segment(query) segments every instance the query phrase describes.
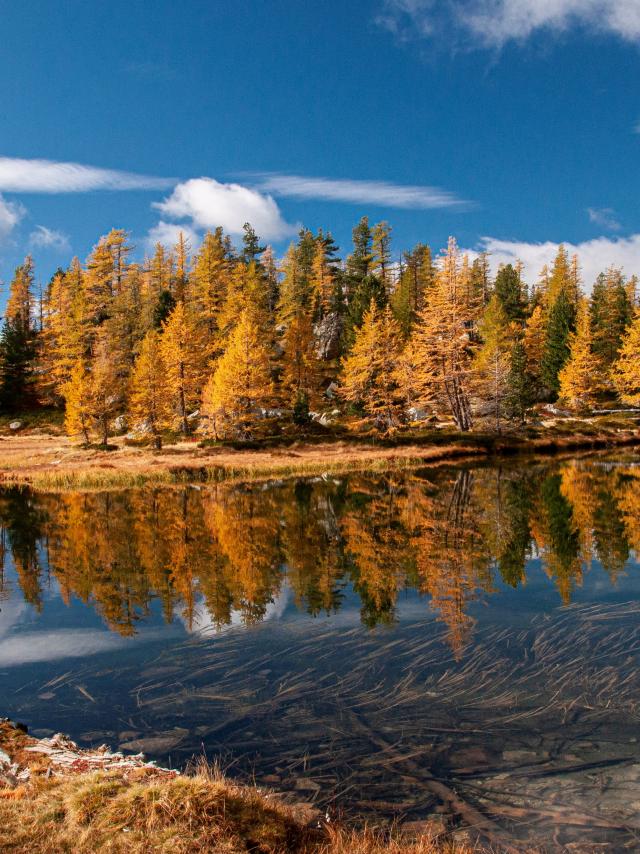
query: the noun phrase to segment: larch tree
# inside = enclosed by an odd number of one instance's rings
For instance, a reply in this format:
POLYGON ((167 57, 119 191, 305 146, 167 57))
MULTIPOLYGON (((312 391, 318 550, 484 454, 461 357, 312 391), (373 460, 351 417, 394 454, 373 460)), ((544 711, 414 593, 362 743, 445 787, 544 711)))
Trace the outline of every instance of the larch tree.
POLYGON ((541 365, 544 352, 546 332, 546 319, 542 304, 537 304, 527 321, 524 329, 523 344, 526 360, 526 371, 531 381, 531 392, 533 401, 541 399, 544 390, 541 365))
POLYGON ((585 410, 592 406, 603 385, 602 366, 600 358, 593 351, 593 344, 591 324, 587 302, 583 299, 579 305, 576 329, 569 337, 569 356, 558 377, 559 387, 558 396, 561 401, 572 409, 580 411, 585 410))
POLYGON ((171 396, 168 388, 166 367, 159 333, 153 329, 148 332, 143 340, 136 360, 132 377, 129 404, 129 412, 134 421, 144 425, 146 432, 151 434, 155 447, 160 448, 162 444, 162 432, 171 428, 174 415, 171 406, 171 396))
POLYGON ((214 340, 219 331, 219 317, 228 294, 232 265, 228 255, 223 228, 218 228, 213 232, 206 232, 200 248, 194 259, 192 272, 189 278, 188 298, 208 335, 212 353, 216 351, 214 340))
POLYGON ((181 431, 186 435, 189 431, 188 414, 197 408, 206 377, 206 346, 197 323, 181 301, 176 306, 163 325, 161 340, 161 352, 166 375, 165 379, 173 410, 179 421, 181 431))
POLYGON ((203 396, 202 414, 209 419, 215 438, 232 437, 248 440, 253 435, 256 425, 262 416, 261 410, 268 407, 273 397, 269 353, 258 325, 246 309, 241 315, 227 342, 227 346, 205 388, 203 396))
POLYGON ((365 413, 374 420, 377 428, 389 432, 397 428, 403 420, 406 395, 401 383, 401 363, 403 354, 401 330, 388 305, 380 311, 373 299, 361 325, 357 331, 351 351, 343 363, 340 385, 340 394, 347 402, 361 406, 365 413))
POLYGON ((640 406, 640 310, 636 310, 634 319, 626 334, 621 347, 618 359, 614 366, 613 373, 614 385, 623 402, 632 406, 640 406))
POLYGON ((413 365, 411 373, 413 385, 412 396, 416 404, 430 406, 442 412, 449 411, 460 430, 467 431, 473 426, 470 398, 473 380, 473 369, 472 360, 475 347, 472 337, 473 328, 477 314, 477 306, 466 302, 467 295, 461 286, 459 253, 454 239, 452 238, 431 292, 429 301, 420 314, 413 334, 409 344, 408 355, 413 365))
POLYGON ((496 431, 500 432, 502 421, 507 413, 505 403, 509 390, 509 379, 512 367, 511 354, 514 342, 514 330, 509 322, 509 318, 503 302, 495 291, 487 306, 480 325, 480 331, 483 342, 475 357, 475 389, 493 417, 496 431))
POLYGON ((281 384, 286 403, 293 408, 294 420, 298 423, 304 423, 309 420, 309 409, 315 405, 320 395, 320 383, 321 377, 319 361, 316 354, 316 349, 310 310, 301 309, 290 319, 282 339, 283 350, 281 384))
POLYGON ((390 295, 392 282, 391 269, 391 228, 385 220, 376 224, 373 229, 372 236, 372 254, 371 271, 379 280, 386 293, 390 295))
POLYGON ((120 386, 117 365, 114 361, 106 330, 102 326, 98 331, 94 340, 91 365, 91 418, 92 424, 100 438, 101 444, 107 445, 110 431, 111 421, 118 412, 121 404, 120 386))
POLYGON ((172 273, 171 291, 177 301, 184 301, 188 289, 190 265, 190 257, 192 249, 189 239, 181 230, 178 235, 177 241, 173 249, 173 256, 175 261, 172 273))
POLYGON ((65 402, 65 431, 71 436, 79 434, 83 436, 85 443, 89 444, 93 408, 92 403, 92 385, 91 376, 87 369, 84 358, 79 357, 71 368, 69 377, 62 387, 62 392, 65 402))

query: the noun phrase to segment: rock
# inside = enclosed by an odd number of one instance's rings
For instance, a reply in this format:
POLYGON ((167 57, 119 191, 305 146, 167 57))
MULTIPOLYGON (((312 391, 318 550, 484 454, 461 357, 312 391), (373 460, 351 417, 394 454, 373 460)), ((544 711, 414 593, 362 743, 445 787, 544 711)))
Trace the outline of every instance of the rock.
POLYGON ((331 382, 325 391, 325 396, 329 399, 334 399, 338 392, 339 387, 337 383, 331 382))
POLYGON ((9 429, 13 431, 16 431, 22 428, 23 424, 21 421, 17 420, 9 423, 9 429))
POLYGON ((410 407, 407 411, 407 417, 409 422, 414 422, 426 420, 429 417, 429 413, 425 409, 417 407, 410 407))
POLYGON ((435 816, 428 819, 404 822, 400 827, 400 832, 403 837, 415 840, 421 837, 436 838, 447 832, 447 824, 444 816, 435 816))
POLYGON ((113 424, 113 428, 114 432, 119 433, 124 432, 127 428, 127 420, 125 415, 119 415, 114 419, 113 424))
POLYGON ((198 409, 193 412, 189 414, 186 417, 188 422, 189 421, 193 421, 199 418, 200 414, 200 410, 198 409))
POLYGON ((316 792, 320 790, 320 784, 314 781, 309 779, 301 778, 296 781, 295 787, 297 790, 304 791, 316 792))
POLYGON ((506 761, 511 762, 529 762, 538 758, 538 754, 534 751, 522 750, 503 750, 502 758, 506 761))
POLYGON ((151 435, 151 424, 146 420, 136 424, 126 435, 127 439, 138 439, 151 435))
POLYGON ((314 327, 314 334, 316 341, 315 349, 317 357, 322 360, 329 360, 337 358, 340 353, 340 344, 343 328, 343 321, 339 314, 334 312, 327 315, 318 323, 314 327))
POLYGON ((153 754, 164 753, 168 752, 177 746, 189 734, 189 730, 182 728, 176 728, 160 734, 139 739, 128 741, 120 744, 120 749, 138 753, 153 754))

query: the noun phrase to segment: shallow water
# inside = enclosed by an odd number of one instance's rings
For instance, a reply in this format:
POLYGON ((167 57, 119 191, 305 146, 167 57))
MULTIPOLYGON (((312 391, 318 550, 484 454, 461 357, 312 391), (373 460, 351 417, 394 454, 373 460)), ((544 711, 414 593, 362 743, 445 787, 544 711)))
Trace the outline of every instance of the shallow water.
POLYGON ((27 723, 37 736, 61 729, 84 745, 108 743, 182 767, 197 752, 221 758, 232 774, 286 790, 333 813, 418 820, 440 813, 452 828, 469 823, 496 842, 544 842, 550 850, 601 843, 597 850, 640 849, 640 575, 635 551, 640 547, 640 459, 620 455, 556 462, 432 468, 408 473, 205 487, 151 488, 125 492, 34 494, 20 489, 0 492, 2 571, 0 578, 0 712, 27 723))

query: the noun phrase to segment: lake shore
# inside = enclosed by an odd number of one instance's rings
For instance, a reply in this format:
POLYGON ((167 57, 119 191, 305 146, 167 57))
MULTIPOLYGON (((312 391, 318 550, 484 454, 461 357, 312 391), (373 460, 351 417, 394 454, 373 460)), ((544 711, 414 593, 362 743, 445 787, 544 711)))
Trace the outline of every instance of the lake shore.
POLYGON ((122 437, 111 439, 111 450, 80 446, 78 442, 45 429, 0 434, 0 485, 27 485, 40 490, 97 489, 191 482, 213 482, 293 476, 317 476, 363 470, 402 469, 469 458, 487 458, 494 455, 539 454, 640 445, 640 430, 635 422, 613 419, 558 419, 553 423, 526 434, 507 434, 459 433, 449 429, 408 433, 388 439, 343 437, 256 443, 250 447, 223 445, 200 446, 196 439, 178 441, 157 450, 147 446, 131 446, 122 437))
POLYGON ((0 851, 39 854, 70 852, 146 852, 159 851, 239 853, 251 851, 263 854, 471 854, 484 850, 459 838, 468 835, 467 831, 445 837, 439 820, 409 823, 391 830, 355 829, 325 821, 320 811, 305 803, 289 804, 275 792, 235 783, 214 768, 200 764, 189 775, 158 767, 139 754, 131 757, 112 752, 106 747, 85 751, 61 734, 39 740, 28 735, 25 728, 0 718, 0 851))

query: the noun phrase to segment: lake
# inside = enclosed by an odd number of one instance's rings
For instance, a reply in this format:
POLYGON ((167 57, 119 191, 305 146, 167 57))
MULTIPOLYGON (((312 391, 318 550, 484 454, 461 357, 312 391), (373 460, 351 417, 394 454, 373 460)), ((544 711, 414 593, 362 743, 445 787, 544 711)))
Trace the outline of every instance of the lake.
POLYGON ((25 722, 36 736, 63 730, 84 746, 106 743, 182 768, 195 754, 219 759, 230 775, 283 790, 336 816, 417 821, 436 814, 453 826, 476 823, 495 840, 563 846, 602 843, 598 850, 637 850, 640 845, 640 568, 640 458, 621 453, 564 460, 527 459, 396 472, 262 482, 47 494, 17 488, 0 491, 0 714, 25 722))

